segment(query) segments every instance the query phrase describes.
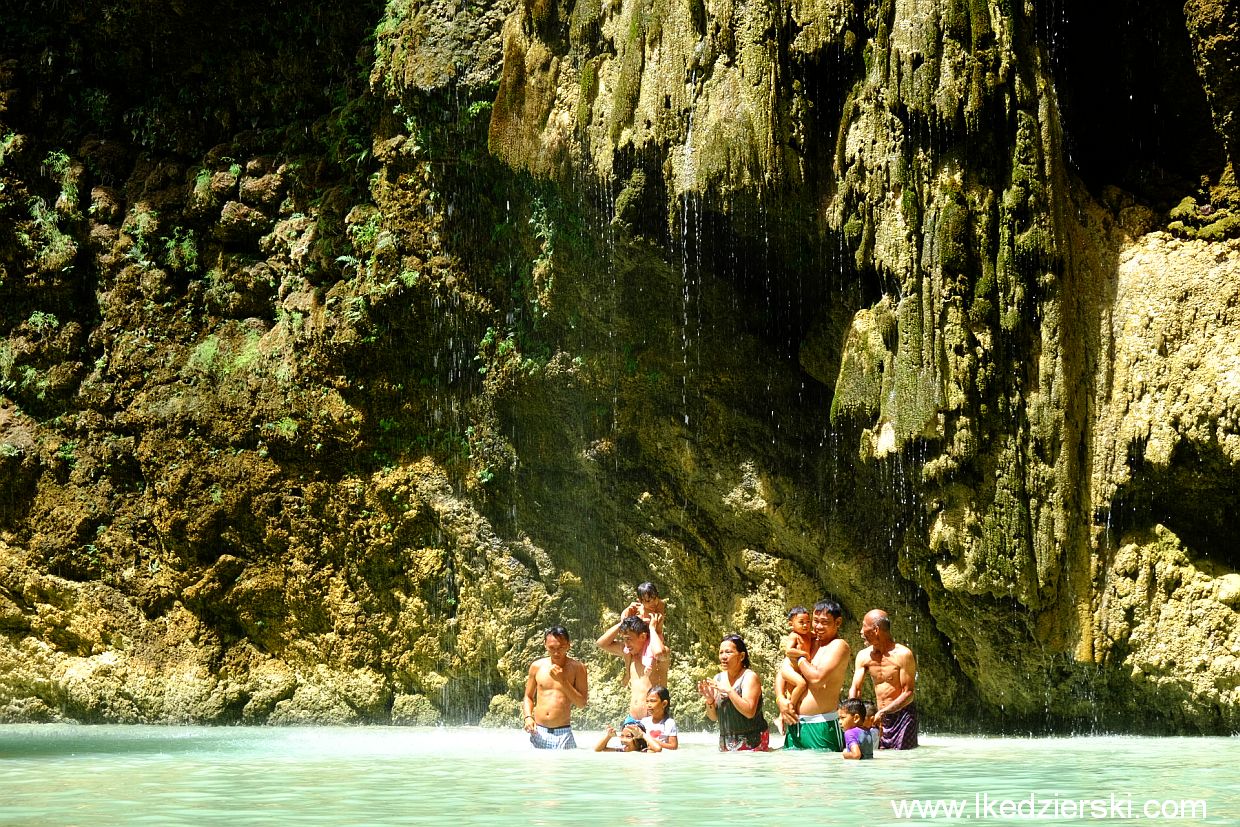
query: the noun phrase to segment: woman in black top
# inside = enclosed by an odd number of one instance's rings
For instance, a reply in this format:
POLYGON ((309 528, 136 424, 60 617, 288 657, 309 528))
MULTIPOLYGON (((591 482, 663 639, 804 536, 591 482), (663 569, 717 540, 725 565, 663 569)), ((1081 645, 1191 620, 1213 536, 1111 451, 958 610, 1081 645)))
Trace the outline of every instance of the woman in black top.
POLYGON ((751 669, 747 647, 740 635, 730 634, 722 640, 719 650, 719 660, 723 670, 715 676, 714 681, 702 680, 697 689, 704 700, 706 716, 720 725, 720 751, 765 751, 769 749, 769 728, 762 714, 762 686, 760 677, 751 669))

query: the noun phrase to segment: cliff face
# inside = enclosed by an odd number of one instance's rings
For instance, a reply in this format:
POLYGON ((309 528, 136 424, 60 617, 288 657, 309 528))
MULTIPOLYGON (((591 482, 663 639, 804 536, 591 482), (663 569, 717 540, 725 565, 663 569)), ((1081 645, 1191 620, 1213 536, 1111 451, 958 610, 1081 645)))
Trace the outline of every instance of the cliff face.
POLYGON ((913 0, 798 3, 455 3, 394 0, 362 21, 314 2, 264 22, 241 4, 72 3, 65 19, 27 3, 0 54, 0 648, 0 715, 8 719, 429 722, 440 719, 508 722, 546 625, 566 623, 596 685, 588 720, 610 720, 621 706, 617 668, 588 647, 643 579, 660 583, 671 605, 672 691, 686 701, 724 633, 739 629, 771 672, 786 607, 831 593, 855 620, 881 605, 919 656, 920 705, 936 726, 1047 727, 1234 731, 1240 700, 1240 582, 1233 550, 1240 407, 1231 72, 1237 46, 1228 4, 1188 3, 1181 14, 1151 3, 1070 13, 1055 5, 913 0), (1077 82, 1104 69, 1094 32, 1111 32, 1118 55, 1147 47, 1115 22, 1122 13, 1163 26, 1157 78, 1135 88, 1077 82), (234 33, 174 51, 166 44, 209 23, 234 33), (1133 120, 1146 137, 1099 127, 1097 111, 1133 120), (1175 129, 1144 113, 1170 110, 1175 129))

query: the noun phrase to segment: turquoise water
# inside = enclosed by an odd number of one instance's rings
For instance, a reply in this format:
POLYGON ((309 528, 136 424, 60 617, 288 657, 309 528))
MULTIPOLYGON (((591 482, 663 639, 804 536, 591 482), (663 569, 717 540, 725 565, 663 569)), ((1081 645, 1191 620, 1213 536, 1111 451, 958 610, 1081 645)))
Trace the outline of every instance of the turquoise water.
MULTIPOLYGON (((1167 739, 1082 737, 1067 739, 995 739, 926 736, 922 749, 905 753, 880 752, 873 762, 848 762, 835 755, 796 753, 720 755, 709 733, 686 734, 681 751, 662 755, 533 751, 518 730, 381 728, 241 728, 78 726, 0 726, 0 825, 390 825, 435 823, 472 825, 839 824, 1235 824, 1240 823, 1240 738, 1167 739), (895 808, 921 806, 922 817, 899 819, 895 808), (960 807, 955 819, 942 808, 934 819, 925 807, 960 807)), ((599 733, 580 732, 578 743, 592 747, 599 733)))

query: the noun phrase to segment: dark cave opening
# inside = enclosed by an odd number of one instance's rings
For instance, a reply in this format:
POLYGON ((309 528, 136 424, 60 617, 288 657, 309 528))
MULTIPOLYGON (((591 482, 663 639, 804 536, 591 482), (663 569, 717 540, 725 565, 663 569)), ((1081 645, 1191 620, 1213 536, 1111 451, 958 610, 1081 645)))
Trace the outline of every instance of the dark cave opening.
POLYGON ((1190 557, 1235 570, 1240 567, 1240 549, 1233 540, 1240 532, 1240 466, 1228 458, 1216 443, 1201 444, 1182 441, 1174 449, 1169 463, 1156 465, 1145 461, 1143 446, 1135 444, 1130 451, 1131 481, 1117 492, 1109 514, 1099 515, 1104 524, 1109 516, 1111 533, 1118 538, 1130 531, 1147 528, 1156 524, 1164 525, 1179 537, 1190 557))
POLYGON ((194 157, 244 131, 281 130, 323 117, 365 87, 359 59, 371 53, 372 21, 381 18, 383 5, 374 0, 348 6, 319 0, 298 4, 259 5, 239 0, 186 0, 176 3, 116 3, 80 4, 18 0, 5 6, 4 26, 0 26, 0 62, 12 61, 20 93, 5 113, 8 126, 19 132, 31 132, 62 145, 72 145, 88 136, 119 140, 161 153, 177 152, 194 157))
POLYGON ((773 206, 754 201, 746 203, 733 202, 726 210, 692 205, 681 219, 681 237, 673 246, 680 257, 689 283, 690 300, 697 281, 706 274, 730 286, 736 322, 742 330, 766 342, 779 357, 795 364, 802 346, 813 329, 840 315, 850 318, 855 311, 879 300, 883 288, 876 277, 859 272, 841 238, 816 226, 809 210, 799 213, 784 206, 773 206))
POLYGON ((1204 178, 1215 184, 1226 163, 1222 140, 1214 128, 1202 84, 1195 68, 1182 5, 1145 0, 1102 0, 1092 3, 1052 3, 1042 8, 1046 16, 1040 28, 1048 39, 1070 161, 1091 189, 1117 185, 1160 209, 1168 209, 1186 195, 1194 194, 1204 178))

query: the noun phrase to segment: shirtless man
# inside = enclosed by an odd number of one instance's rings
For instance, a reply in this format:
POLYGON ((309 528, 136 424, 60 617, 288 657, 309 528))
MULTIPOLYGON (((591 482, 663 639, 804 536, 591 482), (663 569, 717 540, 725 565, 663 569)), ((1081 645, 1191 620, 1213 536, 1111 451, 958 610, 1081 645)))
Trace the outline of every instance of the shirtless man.
POLYGON ((808 688, 797 709, 793 709, 784 692, 782 672, 776 679, 776 697, 779 703, 781 718, 789 724, 784 744, 784 749, 808 749, 843 752, 844 738, 838 719, 839 702, 852 649, 839 635, 842 625, 842 609, 836 601, 824 598, 814 605, 812 628, 818 647, 811 659, 800 656, 796 665, 808 683, 808 688))
POLYGON ((649 623, 639 616, 643 606, 635 601, 622 612, 620 620, 606 631, 595 643, 599 648, 624 659, 624 674, 622 682, 630 687, 630 706, 626 723, 640 721, 647 713, 647 696, 652 686, 666 686, 668 673, 668 653, 661 636, 662 614, 649 613, 649 623))
POLYGON ((545 634, 544 643, 548 656, 537 660, 530 667, 522 705, 524 716, 524 728, 530 735, 530 741, 538 749, 572 749, 576 747, 571 727, 571 710, 573 706, 584 709, 588 701, 588 686, 586 668, 578 661, 567 656, 570 644, 568 632, 561 626, 552 626, 545 634))
POLYGON ((873 683, 877 706, 877 716, 882 725, 879 749, 911 749, 918 746, 918 721, 915 701, 916 658, 907 646, 895 642, 890 631, 890 619, 883 610, 875 609, 865 615, 861 628, 862 637, 868 645, 857 655, 855 672, 849 694, 850 698, 860 698, 865 677, 869 675, 873 683))

